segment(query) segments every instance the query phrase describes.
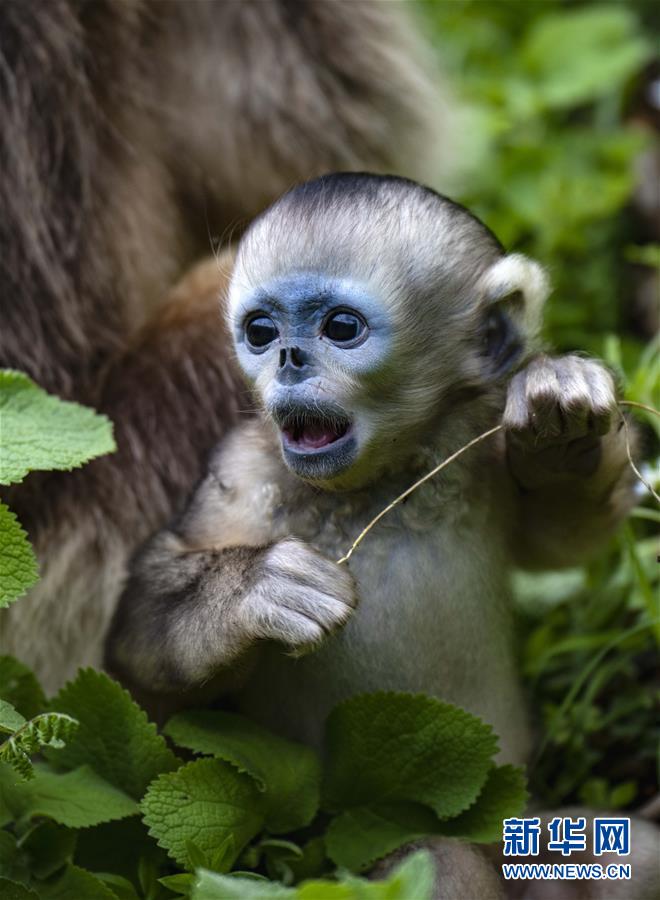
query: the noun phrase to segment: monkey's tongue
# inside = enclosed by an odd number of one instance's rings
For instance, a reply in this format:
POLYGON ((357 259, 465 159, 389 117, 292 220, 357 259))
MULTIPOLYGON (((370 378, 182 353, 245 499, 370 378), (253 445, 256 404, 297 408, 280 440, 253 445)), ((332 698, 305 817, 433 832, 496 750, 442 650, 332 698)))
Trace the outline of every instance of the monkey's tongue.
POLYGON ((320 449, 336 441, 346 433, 348 426, 333 426, 326 423, 316 423, 308 422, 303 425, 292 428, 285 428, 284 432, 289 443, 301 450, 315 450, 320 449))

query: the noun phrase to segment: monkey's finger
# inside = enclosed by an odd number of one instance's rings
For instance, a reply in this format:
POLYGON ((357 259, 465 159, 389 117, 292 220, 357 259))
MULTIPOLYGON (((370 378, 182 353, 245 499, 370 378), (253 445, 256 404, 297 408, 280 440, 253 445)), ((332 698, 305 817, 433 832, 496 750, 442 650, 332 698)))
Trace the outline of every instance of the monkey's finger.
POLYGON ((280 583, 277 588, 274 600, 284 608, 307 616, 317 621, 326 629, 333 629, 342 625, 348 620, 355 606, 354 598, 349 595, 345 598, 325 593, 303 585, 280 583))
POLYGON ((262 605, 253 622, 253 634, 255 638, 277 641, 293 648, 305 645, 311 646, 319 644, 329 632, 323 625, 314 619, 302 613, 288 609, 276 603, 262 605))
POLYGON ((355 585, 353 577, 348 569, 339 566, 305 543, 295 538, 287 538, 273 547, 268 555, 266 572, 275 577, 288 579, 296 584, 303 585, 332 597, 336 596, 345 600, 351 605, 355 605, 355 585))
POLYGON ((617 409, 616 392, 613 378, 606 368, 593 360, 585 360, 585 375, 590 389, 592 408, 592 419, 594 429, 598 435, 602 436, 608 433, 612 424, 612 418, 617 409))
POLYGON ((590 388, 586 377, 582 358, 571 356, 566 356, 555 360, 555 370, 559 387, 559 398, 563 427, 563 436, 567 441, 576 439, 587 433, 591 427, 591 419, 592 405, 590 388))
POLYGON ((506 429, 512 432, 523 432, 528 426, 528 415, 529 411, 526 396, 526 371, 521 371, 514 376, 509 385, 503 419, 503 423, 506 429))
POLYGON ((561 393, 560 383, 551 360, 546 357, 542 357, 529 367, 527 374, 526 389, 526 397, 529 408, 529 417, 531 428, 540 439, 558 437, 562 431, 562 419, 559 404, 561 393))

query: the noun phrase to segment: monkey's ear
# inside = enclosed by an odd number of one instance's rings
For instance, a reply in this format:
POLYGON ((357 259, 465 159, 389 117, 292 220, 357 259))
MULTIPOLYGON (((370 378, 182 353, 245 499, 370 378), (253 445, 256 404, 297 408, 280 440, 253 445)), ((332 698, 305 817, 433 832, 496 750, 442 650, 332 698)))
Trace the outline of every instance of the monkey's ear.
POLYGON ((512 254, 501 258, 482 275, 478 288, 483 305, 484 325, 484 352, 490 359, 497 374, 511 368, 519 357, 534 344, 541 326, 543 306, 549 292, 549 284, 546 274, 539 264, 522 255, 512 254))

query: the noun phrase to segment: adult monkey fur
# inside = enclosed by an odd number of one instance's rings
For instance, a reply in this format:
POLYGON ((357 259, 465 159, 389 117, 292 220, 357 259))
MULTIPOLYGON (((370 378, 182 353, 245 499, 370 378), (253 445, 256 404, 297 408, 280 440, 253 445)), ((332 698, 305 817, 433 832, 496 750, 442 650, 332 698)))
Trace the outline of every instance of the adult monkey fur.
POLYGON ((197 480, 208 452, 245 404, 217 311, 218 278, 194 273, 167 298, 169 289, 196 258, 209 252, 208 226, 226 238, 295 182, 332 169, 372 168, 434 178, 442 112, 425 53, 402 8, 388 2, 279 0, 230 2, 131 0, 3 0, 0 7, 0 268, 2 307, 0 365, 23 369, 47 390, 105 411, 114 422, 119 452, 73 473, 31 476, 6 496, 35 544, 43 578, 31 594, 0 615, 0 651, 13 653, 33 666, 50 692, 84 664, 100 665, 104 634, 115 605, 128 558, 143 539, 170 518, 197 480))
MULTIPOLYGON (((356 692, 383 689, 429 692, 468 709, 495 726, 505 761, 523 762, 528 750, 528 728, 513 659, 507 598, 507 573, 512 562, 532 567, 575 564, 599 547, 633 504, 631 477, 612 376, 599 363, 576 356, 552 358, 538 352, 537 335, 548 284, 540 266, 520 255, 506 255, 493 235, 465 209, 410 181, 393 177, 347 174, 320 177, 289 192, 251 225, 240 244, 229 288, 227 319, 239 361, 260 402, 261 416, 236 427, 218 447, 184 514, 152 538, 136 557, 108 639, 108 666, 138 693, 197 698, 230 691, 238 707, 280 733, 317 746, 327 713, 337 702, 356 692), (380 522, 351 559, 350 570, 336 563, 367 522, 417 477, 502 419, 506 430, 462 456, 380 522)), ((439 898, 496 897, 501 888, 475 849, 441 841, 436 847, 439 898)), ((650 825, 635 824, 635 881, 621 897, 657 896, 657 836, 650 825)), ((588 896, 618 897, 610 882, 588 896)), ((553 897, 573 896, 571 885, 565 890, 552 881, 553 897)), ((538 883, 525 896, 537 896, 538 883)))

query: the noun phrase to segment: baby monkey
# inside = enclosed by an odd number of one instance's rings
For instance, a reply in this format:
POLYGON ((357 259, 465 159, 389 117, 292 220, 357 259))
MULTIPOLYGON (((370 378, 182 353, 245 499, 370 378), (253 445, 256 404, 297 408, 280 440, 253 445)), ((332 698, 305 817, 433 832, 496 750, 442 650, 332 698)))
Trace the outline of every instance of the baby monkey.
POLYGON ((226 310, 239 363, 259 400, 260 413, 232 431, 212 455, 208 471, 181 517, 150 540, 137 555, 108 638, 108 667, 142 696, 232 692, 239 708, 284 735, 318 745, 327 713, 337 702, 356 692, 383 689, 429 692, 481 716, 500 734, 502 761, 524 762, 528 745, 527 722, 511 644, 508 575, 512 566, 549 567, 575 564, 598 548, 629 509, 633 498, 613 379, 601 364, 577 355, 551 357, 539 351, 538 332, 548 287, 542 267, 521 255, 507 255, 494 235, 466 209, 412 181, 368 174, 334 174, 295 187, 255 220, 239 244, 226 310), (337 563, 369 520, 412 482, 480 433, 502 422, 504 429, 467 452, 395 508, 371 531, 347 565, 337 563))

